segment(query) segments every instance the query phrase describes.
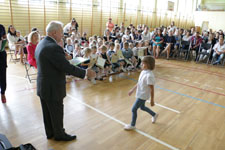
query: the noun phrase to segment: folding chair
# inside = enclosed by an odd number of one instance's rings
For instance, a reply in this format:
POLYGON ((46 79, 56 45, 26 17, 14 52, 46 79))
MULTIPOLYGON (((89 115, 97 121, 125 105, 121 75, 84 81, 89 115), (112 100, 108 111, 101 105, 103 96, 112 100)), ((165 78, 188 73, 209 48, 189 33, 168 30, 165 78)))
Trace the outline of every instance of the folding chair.
POLYGON ((225 56, 222 61, 221 59, 221 63, 224 68, 225 66, 225 56))
POLYGON ((203 57, 207 56, 207 65, 209 62, 210 56, 212 52, 212 44, 203 43, 199 46, 199 50, 198 55, 196 61, 197 62, 198 62, 201 55, 205 55, 203 57), (210 53, 204 52, 202 52, 203 48, 205 50, 210 50, 210 53))
POLYGON ((36 73, 30 73, 31 68, 33 68, 33 69, 35 68, 26 61, 24 65, 25 67, 26 74, 25 78, 28 78, 29 82, 31 83, 32 80, 37 80, 33 78, 30 77, 36 75, 36 73))
POLYGON ((181 41, 181 43, 179 47, 179 56, 181 59, 181 54, 184 53, 184 57, 185 55, 184 60, 188 60, 189 59, 190 51, 191 42, 189 41, 181 41))
POLYGON ((12 146, 10 142, 5 135, 1 134, 0 135, 0 150, 4 150, 7 149, 12 148, 12 146))
MULTIPOLYGON (((221 59, 220 64, 216 64, 218 65, 221 65, 223 68, 225 64, 225 55, 222 60, 221 59)), ((215 58, 216 57, 213 57, 211 63, 212 64, 216 61, 215 58)))
POLYGON ((11 61, 15 63, 19 61, 19 59, 16 59, 15 56, 15 50, 11 50, 9 47, 9 51, 10 52, 6 53, 10 55, 10 59, 9 62, 11 62, 11 61))
POLYGON ((17 149, 22 150, 36 150, 36 148, 31 144, 30 143, 26 144, 21 144, 21 145, 17 147, 13 147, 12 145, 5 135, 1 134, 0 135, 0 150, 12 150, 10 149, 15 150, 19 150, 17 149))

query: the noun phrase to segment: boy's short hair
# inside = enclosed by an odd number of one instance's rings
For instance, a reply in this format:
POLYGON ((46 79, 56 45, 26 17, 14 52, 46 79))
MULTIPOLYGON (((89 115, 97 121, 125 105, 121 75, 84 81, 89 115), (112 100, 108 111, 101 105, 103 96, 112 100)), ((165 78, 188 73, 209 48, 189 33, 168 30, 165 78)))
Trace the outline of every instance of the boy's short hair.
POLYGON ((124 42, 124 47, 127 46, 128 48, 129 44, 128 42, 124 42))
POLYGON ((142 31, 140 30, 138 30, 138 33, 142 33, 142 31))
POLYGON ((30 30, 32 31, 37 31, 39 30, 35 27, 30 30))
POLYGON ((100 48, 102 52, 103 49, 103 51, 107 51, 107 47, 104 45, 103 44, 100 48))
POLYGON ((85 54, 91 53, 91 49, 89 48, 85 48, 84 51, 85 54))
POLYGON ((69 40, 72 42, 71 40, 72 40, 70 37, 68 38, 66 38, 67 43, 69 40))
POLYGON ((91 49, 97 49, 97 46, 95 45, 93 45, 92 44, 91 49))
POLYGON ((155 59, 151 56, 145 56, 142 60, 143 63, 147 63, 146 64, 149 70, 154 70, 155 66, 155 59))
POLYGON ((74 44, 76 49, 76 47, 81 47, 79 43, 74 44))
POLYGON ((135 42, 134 46, 137 47, 139 43, 137 42, 135 42))
POLYGON ((112 41, 109 45, 111 48, 112 46, 115 47, 115 45, 112 41))
POLYGON ((103 44, 107 46, 108 44, 109 46, 109 42, 107 41, 103 44))
POLYGON ((74 40, 74 44, 79 44, 79 41, 78 40, 74 40))
POLYGON ((118 42, 117 44, 116 42, 115 47, 119 46, 120 49, 120 44, 118 42))

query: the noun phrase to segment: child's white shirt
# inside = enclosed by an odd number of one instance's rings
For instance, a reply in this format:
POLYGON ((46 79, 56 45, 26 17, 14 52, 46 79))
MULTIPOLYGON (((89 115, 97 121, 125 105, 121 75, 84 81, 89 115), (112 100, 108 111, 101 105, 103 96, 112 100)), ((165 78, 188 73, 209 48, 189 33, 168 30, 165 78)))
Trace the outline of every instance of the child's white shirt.
POLYGON ((155 78, 153 72, 150 70, 143 70, 140 75, 138 80, 136 94, 136 98, 138 98, 144 100, 148 100, 150 97, 150 86, 148 85, 154 85, 155 83, 155 78))
POLYGON ((132 49, 134 56, 138 56, 138 49, 139 48, 135 47, 132 49))
POLYGON ((91 58, 95 59, 99 56, 97 54, 91 54, 91 58))

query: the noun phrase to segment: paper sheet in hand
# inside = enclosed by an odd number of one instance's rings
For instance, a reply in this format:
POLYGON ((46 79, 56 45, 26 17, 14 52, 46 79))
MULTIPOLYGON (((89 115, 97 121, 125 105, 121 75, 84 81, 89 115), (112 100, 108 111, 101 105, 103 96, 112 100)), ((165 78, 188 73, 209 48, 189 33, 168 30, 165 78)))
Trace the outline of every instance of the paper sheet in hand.
POLYGON ((97 60, 98 57, 91 57, 89 66, 90 68, 94 66, 96 64, 97 60))
POLYGON ((121 50, 118 50, 117 52, 118 58, 121 59, 119 60, 124 59, 124 57, 121 50))
POLYGON ((132 65, 133 65, 131 61, 127 59, 125 59, 126 63, 132 65))
POLYGON ((138 56, 139 58, 143 58, 144 56, 144 54, 146 47, 142 47, 140 48, 139 48, 138 52, 138 56))
POLYGON ((113 63, 117 63, 119 59, 118 55, 112 54, 111 61, 113 63))
POLYGON ((89 60, 90 59, 80 57, 76 57, 71 60, 69 60, 70 63, 75 66, 80 65, 78 64, 84 63, 84 62, 89 60))
POLYGON ((98 57, 96 65, 102 68, 104 68, 104 67, 106 60, 101 57, 98 57))

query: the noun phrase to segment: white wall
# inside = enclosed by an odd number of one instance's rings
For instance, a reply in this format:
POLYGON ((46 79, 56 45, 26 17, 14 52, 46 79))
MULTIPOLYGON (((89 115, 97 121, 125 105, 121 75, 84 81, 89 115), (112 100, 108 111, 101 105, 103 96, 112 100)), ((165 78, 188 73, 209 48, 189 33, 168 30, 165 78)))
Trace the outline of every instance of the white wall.
POLYGON ((208 27, 214 30, 216 30, 223 29, 221 30, 225 31, 225 12, 223 11, 196 11, 194 14, 195 26, 199 26, 202 27, 202 22, 205 21, 209 21, 209 25, 208 27))

